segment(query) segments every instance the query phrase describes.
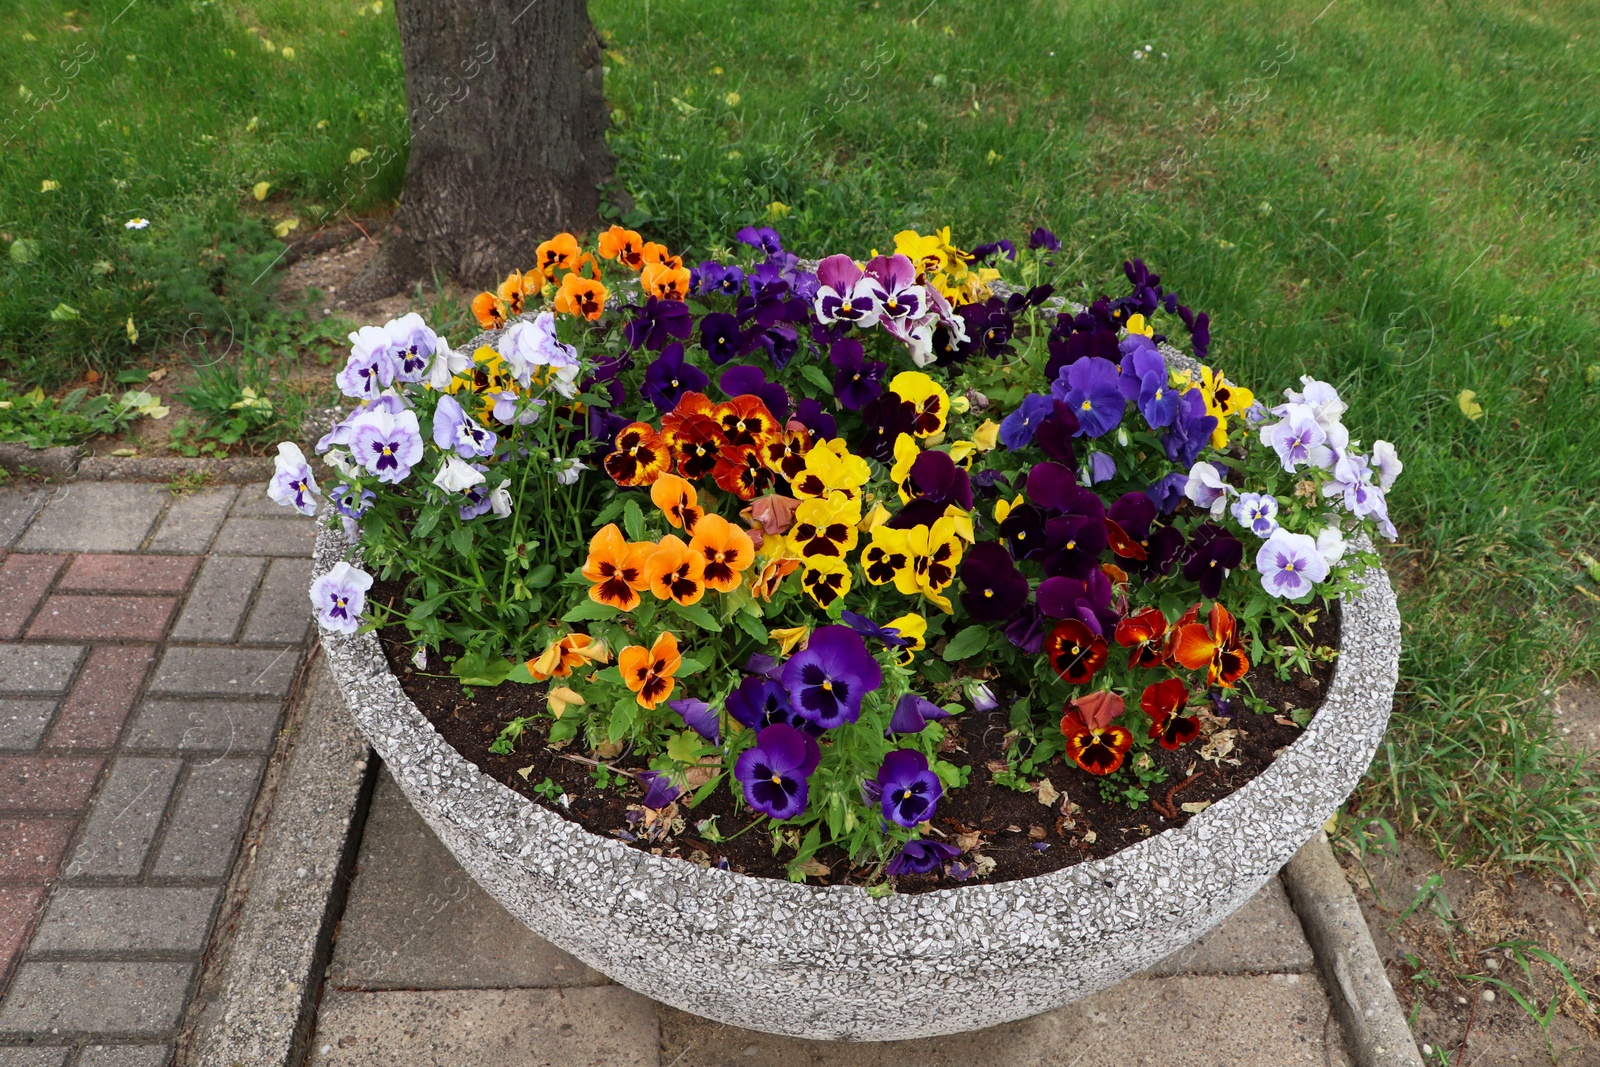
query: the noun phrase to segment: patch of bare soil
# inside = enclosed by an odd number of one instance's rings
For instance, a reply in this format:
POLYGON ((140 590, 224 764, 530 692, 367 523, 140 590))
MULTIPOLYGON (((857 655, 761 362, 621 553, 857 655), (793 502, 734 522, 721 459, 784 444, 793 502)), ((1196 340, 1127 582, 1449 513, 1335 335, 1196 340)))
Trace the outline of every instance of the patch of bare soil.
POLYGON ((1593 1005, 1600 1008, 1600 898, 1559 881, 1484 871, 1452 869, 1408 839, 1389 846, 1368 836, 1364 855, 1357 835, 1345 834, 1340 841, 1341 858, 1417 1042, 1425 1048, 1425 1062, 1456 1067, 1557 1064, 1561 1067, 1600 1067, 1600 1017, 1539 950, 1562 962, 1593 1005))

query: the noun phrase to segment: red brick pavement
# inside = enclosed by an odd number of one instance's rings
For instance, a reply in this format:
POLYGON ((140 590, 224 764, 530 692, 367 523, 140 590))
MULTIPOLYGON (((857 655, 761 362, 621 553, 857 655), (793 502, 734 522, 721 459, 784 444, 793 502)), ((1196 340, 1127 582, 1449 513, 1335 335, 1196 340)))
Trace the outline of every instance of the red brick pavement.
POLYGON ((0 560, 0 640, 14 640, 20 635, 66 558, 58 555, 28 554, 13 553, 0 560))
POLYGON ((147 674, 155 658, 155 647, 147 645, 99 646, 94 648, 71 693, 63 705, 45 743, 46 749, 76 748, 107 749, 115 746, 123 725, 137 700, 147 674))
POLYGON ((85 554, 76 556, 58 585, 59 590, 98 592, 159 593, 181 593, 195 570, 200 557, 167 555, 108 555, 85 554))

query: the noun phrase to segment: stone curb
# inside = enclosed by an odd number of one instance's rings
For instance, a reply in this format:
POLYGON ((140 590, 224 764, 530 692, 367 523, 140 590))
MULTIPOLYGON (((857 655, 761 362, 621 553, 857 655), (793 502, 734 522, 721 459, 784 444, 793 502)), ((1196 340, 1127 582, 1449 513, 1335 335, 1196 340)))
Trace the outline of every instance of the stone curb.
POLYGON ((1321 831, 1284 867, 1283 878, 1291 901, 1311 946, 1357 1067, 1424 1067, 1422 1059, 1356 899, 1332 851, 1325 833, 1321 831))
POLYGON ((0 443, 0 467, 16 474, 37 474, 53 480, 171 482, 181 478, 192 478, 205 484, 232 485, 264 483, 273 475, 274 461, 269 457, 188 458, 96 456, 76 447, 33 449, 15 443, 0 443))
POLYGON ((354 723, 320 656, 309 667, 305 688, 291 710, 280 744, 280 774, 263 792, 256 818, 209 952, 199 996, 190 1011, 176 1061, 177 1067, 294 1067, 304 1060, 338 917, 351 876, 376 775, 376 762, 354 723))

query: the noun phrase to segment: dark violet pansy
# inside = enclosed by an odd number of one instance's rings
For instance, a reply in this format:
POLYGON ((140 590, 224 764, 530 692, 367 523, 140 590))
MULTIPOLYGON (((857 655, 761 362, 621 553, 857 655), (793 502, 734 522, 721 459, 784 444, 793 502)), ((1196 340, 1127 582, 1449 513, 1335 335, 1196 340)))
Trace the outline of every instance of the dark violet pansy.
POLYGON ((845 609, 842 613, 842 621, 864 637, 876 639, 887 647, 902 647, 910 643, 900 635, 898 628, 881 626, 864 615, 845 609))
POLYGON ((1160 513, 1169 515, 1185 500, 1184 491, 1188 477, 1187 473, 1182 471, 1173 471, 1163 476, 1145 490, 1145 494, 1150 498, 1160 513))
POLYGON ((789 694, 797 714, 813 724, 826 729, 857 720, 865 694, 877 689, 882 683, 881 667, 868 651, 861 636, 847 626, 831 625, 818 628, 811 634, 807 647, 792 656, 783 667, 782 684, 789 694))
POLYGON ((706 373, 685 361, 683 344, 675 342, 668 345, 646 369, 641 391, 660 412, 671 411, 685 392, 705 392, 710 382, 706 373))
POLYGON ((862 409, 863 436, 854 451, 860 455, 887 463, 893 460, 894 444, 900 434, 911 434, 917 421, 917 411, 912 403, 891 392, 886 392, 862 409))
POLYGON ((1048 624, 1048 620, 1034 604, 1025 604, 1016 616, 1006 625, 1005 632, 1007 639, 1020 650, 1030 655, 1036 655, 1041 651, 1048 624))
POLYGON ((1029 582, 1016 568, 1011 555, 1001 542, 987 541, 974 546, 960 563, 960 576, 964 586, 960 600, 969 617, 976 622, 996 622, 1010 617, 1021 608, 1028 598, 1029 582))
POLYGON ((801 342, 798 331, 788 326, 775 325, 755 333, 750 339, 752 343, 749 348, 758 345, 766 350, 769 358, 777 369, 783 369, 793 357, 800 352, 801 342))
POLYGON ((648 770, 640 773, 639 778, 647 789, 641 803, 645 807, 651 809, 661 809, 672 803, 681 794, 681 790, 673 783, 669 775, 658 771, 648 770))
POLYGON ((882 812, 885 818, 902 827, 911 828, 931 818, 943 790, 938 776, 930 769, 927 757, 920 752, 908 748, 889 752, 884 758, 876 778, 882 812))
POLYGON ((668 707, 679 715, 686 725, 702 737, 714 744, 720 743, 720 717, 714 708, 707 702, 692 698, 683 698, 668 702, 668 707))
POLYGON ((769 255, 782 252, 781 236, 773 229, 769 227, 753 227, 747 226, 737 231, 734 236, 736 241, 758 249, 769 255))
POLYGON ((1222 526, 1208 522, 1196 529, 1185 553, 1182 568, 1184 577, 1197 583, 1203 596, 1215 600, 1220 594, 1223 582, 1229 572, 1241 564, 1243 557, 1243 546, 1234 535, 1222 526))
POLYGON ((1074 499, 1073 494, 1078 487, 1076 476, 1071 467, 1051 461, 1035 464, 1029 471, 1025 484, 1025 495, 1029 501, 1047 512, 1058 512, 1068 507, 1074 499))
POLYGON ((1128 569, 1149 577, 1167 574, 1185 546, 1182 533, 1171 525, 1154 526, 1158 509, 1150 496, 1143 492, 1129 492, 1113 503, 1107 513, 1107 529, 1112 549, 1128 569))
POLYGON ((998 533, 1015 559, 1039 558, 1046 548, 1045 525, 1047 515, 1039 508, 1027 502, 1012 508, 999 527, 998 533))
POLYGON ((981 244, 971 250, 973 264, 981 264, 998 253, 1004 256, 1007 260, 1014 261, 1016 257, 1016 247, 1010 240, 1002 239, 996 242, 981 244))
POLYGON ((1039 609, 1045 616, 1060 620, 1076 620, 1082 622, 1093 634, 1104 635, 1113 632, 1119 617, 1111 605, 1113 592, 1109 578, 1096 567, 1081 580, 1063 576, 1047 577, 1036 590, 1036 598, 1039 609))
POLYGON ((780 672, 780 666, 776 658, 763 653, 752 653, 741 668, 744 672, 769 678, 775 679, 780 672))
POLYGON ((1080 423, 1070 406, 1059 400, 1054 400, 1051 414, 1038 426, 1034 436, 1034 442, 1049 458, 1069 467, 1076 467, 1076 450, 1072 440, 1080 431, 1080 423))
POLYGON ((1180 317, 1190 332, 1191 348, 1194 358, 1199 361, 1205 360, 1209 346, 1210 338, 1208 313, 1202 312, 1197 315, 1188 308, 1180 305, 1177 310, 1180 317))
POLYGON ((634 319, 625 326, 624 332, 629 345, 635 349, 645 347, 653 351, 660 351, 672 338, 687 338, 693 333, 693 318, 686 305, 679 301, 666 300, 650 297, 634 319))
POLYGON ((833 382, 836 399, 848 410, 858 411, 879 397, 883 391, 882 379, 888 368, 885 362, 865 360, 862 342, 851 337, 835 341, 830 347, 829 358, 836 371, 833 382))
POLYGON ((740 754, 735 763, 734 774, 743 787, 745 799, 752 809, 779 820, 788 819, 800 814, 805 808, 808 795, 808 778, 820 763, 820 749, 813 737, 788 725, 774 724, 759 731, 755 746, 740 754))
POLYGON ((1055 402, 1052 397, 1041 394, 1030 394, 1023 397, 1019 406, 1002 420, 998 434, 1000 442, 1008 449, 1015 451, 1032 444, 1039 425, 1053 413, 1055 402))
POLYGON ((818 399, 803 396, 797 403, 793 418, 805 426, 814 436, 815 440, 830 440, 838 437, 837 422, 833 415, 825 410, 818 399))
POLYGON ((921 452, 913 462, 908 478, 912 495, 943 504, 955 504, 965 511, 972 510, 973 500, 968 472, 957 465, 948 453, 932 450, 921 452))
POLYGON ((758 730, 770 725, 781 723, 813 732, 815 728, 795 713, 785 689, 778 681, 782 669, 775 665, 767 671, 749 675, 726 697, 725 706, 731 718, 747 728, 758 730))
POLYGON ((1196 388, 1180 395, 1174 419, 1163 438, 1163 444, 1168 458, 1184 468, 1191 467, 1202 450, 1208 446, 1217 422, 1216 417, 1206 413, 1206 406, 1200 389, 1196 388))
POLYGON ((700 338, 702 346, 715 364, 722 365, 738 355, 743 345, 743 336, 738 319, 733 315, 721 312, 713 312, 705 315, 700 322, 700 338))
POLYGON ((1054 382, 1062 369, 1087 358, 1099 358, 1115 363, 1121 356, 1116 332, 1108 328, 1103 329, 1093 325, 1086 331, 1076 329, 1077 323, 1071 320, 1063 330, 1059 318, 1057 328, 1053 329, 1048 340, 1049 357, 1045 370, 1046 380, 1054 382))
POLYGON ((709 260, 701 263, 697 269, 696 291, 703 294, 716 293, 732 296, 737 296, 743 291, 745 279, 744 272, 740 267, 733 265, 725 266, 714 261, 709 260))
POLYGON ((920 733, 928 722, 952 718, 951 714, 932 702, 914 693, 905 693, 897 703, 886 734, 913 734, 920 733))
POLYGON ((1041 249, 1049 251, 1058 251, 1061 247, 1061 243, 1058 237, 1051 231, 1041 226, 1035 229, 1030 235, 1028 245, 1030 249, 1041 249))
POLYGON ((768 382, 760 368, 748 365, 737 365, 724 371, 719 378, 718 384, 723 393, 730 398, 751 394, 759 398, 780 422, 787 418, 789 410, 789 398, 785 389, 777 382, 768 382))
POLYGON ((960 856, 960 850, 952 845, 928 839, 918 839, 906 843, 901 850, 886 866, 885 873, 892 877, 914 874, 924 874, 936 871, 944 864, 960 856))
POLYGON ((957 311, 964 321, 970 344, 967 354, 978 353, 993 357, 1012 353, 1010 342, 1015 329, 1015 320, 1012 312, 1000 298, 994 297, 981 303, 963 305, 957 311))
POLYGON ((1097 570, 1099 557, 1107 546, 1108 540, 1103 503, 1097 494, 1086 488, 1075 488, 1059 514, 1048 519, 1045 524, 1046 546, 1043 559, 1046 573, 1050 575, 1064 575, 1082 580, 1092 571, 1097 570))

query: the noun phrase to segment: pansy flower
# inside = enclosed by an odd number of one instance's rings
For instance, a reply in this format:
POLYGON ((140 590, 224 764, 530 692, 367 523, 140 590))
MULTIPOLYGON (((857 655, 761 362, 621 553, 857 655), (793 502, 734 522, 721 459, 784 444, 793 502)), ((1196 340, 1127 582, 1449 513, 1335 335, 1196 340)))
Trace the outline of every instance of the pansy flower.
POLYGON ((691 549, 701 555, 704 560, 704 576, 707 587, 724 593, 731 592, 739 583, 739 575, 754 562, 754 545, 748 533, 715 514, 706 514, 697 522, 690 545, 691 549))
POLYGON ((912 828, 932 818, 943 789, 939 778, 930 768, 927 757, 921 752, 911 749, 900 749, 886 753, 876 777, 875 785, 884 818, 901 827, 912 828))
POLYGON ((1169 653, 1172 660, 1191 670, 1207 669, 1208 685, 1231 689, 1249 670, 1250 662, 1242 646, 1234 618, 1221 603, 1212 606, 1207 623, 1198 622, 1198 605, 1191 607, 1172 629, 1169 639, 1169 653))
POLYGON ((804 470, 807 455, 813 447, 813 439, 810 431, 797 420, 791 419, 785 426, 781 436, 771 441, 761 449, 762 459, 768 468, 792 481, 804 470))
POLYGON ((1071 685, 1082 685, 1087 683, 1107 660, 1108 647, 1104 636, 1094 633, 1082 620, 1070 619, 1057 624, 1046 639, 1044 647, 1052 669, 1071 685))
POLYGON ((603 313, 609 293, 605 286, 597 280, 584 278, 574 272, 564 276, 554 300, 554 308, 556 312, 584 318, 590 321, 598 320, 603 313))
POLYGON ((714 415, 715 407, 703 393, 688 392, 682 395, 673 411, 664 416, 662 423, 662 438, 670 454, 673 466, 684 478, 697 479, 713 473, 720 449, 726 442, 720 426, 714 415))
POLYGON ((999 526, 999 535, 1005 542, 1013 557, 1020 560, 1042 556, 1047 546, 1045 531, 1046 516, 1040 509, 1029 503, 1024 502, 1006 507, 1004 516, 999 515, 1000 504, 996 509, 999 526))
POLYGON ((907 595, 920 593, 948 614, 953 610, 949 600, 939 592, 954 580, 963 551, 962 544, 955 534, 955 520, 946 516, 929 525, 920 525, 907 530, 905 543, 910 562, 909 569, 896 574, 896 588, 907 595))
POLYGON ((890 392, 912 406, 913 418, 910 432, 919 437, 928 437, 943 430, 950 407, 949 397, 945 389, 926 374, 918 371, 905 371, 896 375, 889 383, 890 392))
POLYGON ((859 518, 858 508, 852 502, 835 498, 811 498, 801 502, 794 513, 794 523, 788 533, 789 540, 804 563, 813 567, 822 559, 843 560, 857 545, 859 534, 856 524, 859 518))
POLYGON ((1010 554, 1001 543, 991 541, 976 545, 966 556, 959 569, 964 587, 960 599, 966 613, 974 622, 995 622, 1011 617, 1027 601, 1029 586, 1027 579, 1017 570, 1010 554))
POLYGON ((692 484, 678 475, 662 474, 651 486, 651 500, 662 512, 673 527, 683 530, 692 536, 699 520, 704 514, 704 509, 698 506, 697 492, 692 484))
POLYGON ((746 801, 752 809, 777 820, 793 818, 804 811, 808 797, 808 779, 820 762, 820 748, 812 737, 794 727, 779 723, 766 727, 759 732, 754 746, 739 755, 735 763, 734 776, 741 784, 746 801))
POLYGON ((876 280, 882 293, 881 317, 887 320, 901 321, 919 318, 927 307, 924 288, 916 283, 917 271, 910 259, 900 254, 876 256, 866 264, 865 273, 876 280))
POLYGON ((561 678, 570 677, 574 670, 590 663, 606 664, 610 662, 610 653, 605 642, 583 633, 569 633, 548 643, 544 651, 537 657, 526 661, 526 667, 535 681, 546 681, 552 677, 561 678))
POLYGON ((560 271, 574 272, 578 270, 581 260, 581 249, 575 237, 569 233, 563 232, 539 244, 536 249, 535 256, 537 267, 547 278, 552 278, 560 271))
POLYGON ((911 434, 918 422, 917 410, 913 404, 892 392, 886 392, 866 405, 860 412, 863 423, 863 436, 858 449, 864 456, 886 462, 891 461, 895 442, 901 434, 911 434))
POLYGON ((908 692, 901 697, 895 707, 886 734, 919 734, 929 722, 950 719, 952 715, 936 704, 914 693, 908 692))
POLYGON ((615 450, 605 457, 602 465, 618 485, 626 487, 650 485, 671 467, 671 456, 663 439, 648 422, 634 422, 623 428, 615 438, 615 450))
POLYGON ((1052 460, 1069 468, 1076 467, 1076 452, 1073 439, 1080 431, 1080 424, 1076 415, 1068 404, 1056 399, 1050 414, 1044 418, 1035 431, 1033 442, 1052 460))
POLYGON ((1097 357, 1089 357, 1065 367, 1052 386, 1052 395, 1070 406, 1080 423, 1080 433, 1092 439, 1113 431, 1121 422, 1127 403, 1120 389, 1117 367, 1108 360, 1097 357))
POLYGON ((1184 547, 1184 536, 1175 527, 1155 524, 1157 509, 1150 497, 1144 492, 1129 492, 1115 501, 1107 511, 1106 526, 1110 547, 1117 556, 1127 561, 1129 568, 1147 576, 1164 575, 1169 571, 1184 547))
POLYGON ((894 581, 897 575, 910 569, 910 556, 907 544, 907 532, 879 525, 871 530, 871 543, 862 551, 861 560, 863 570, 869 582, 875 585, 882 585, 894 581))
POLYGON ((777 680, 757 674, 750 674, 726 697, 725 706, 732 720, 747 728, 758 731, 773 724, 782 723, 813 733, 816 728, 794 713, 787 691, 777 680))
POLYGON ((639 271, 644 266, 643 251, 644 241, 638 232, 614 225, 598 236, 598 251, 601 258, 616 261, 634 271, 639 271))
POLYGON ((379 326, 365 326, 350 334, 352 349, 345 366, 336 376, 336 383, 345 395, 359 400, 371 400, 395 382, 397 366, 393 355, 391 337, 379 326))
POLYGON ((881 395, 883 390, 882 379, 888 368, 885 362, 864 359, 864 348, 860 341, 853 338, 845 338, 834 342, 829 349, 829 359, 835 369, 833 384, 836 399, 848 410, 858 411, 881 395))
POLYGON ((420 382, 425 377, 439 344, 439 338, 418 313, 412 312, 386 322, 383 329, 390 339, 390 353, 395 365, 396 381, 410 383, 420 382))
POLYGON ((808 721, 825 729, 857 721, 864 695, 877 689, 882 684, 882 668, 868 652, 861 636, 846 626, 829 625, 814 631, 805 649, 790 657, 783 667, 781 681, 789 693, 796 712, 808 721))
POLYGON ((268 497, 280 505, 290 507, 304 515, 315 515, 317 509, 316 498, 319 492, 313 473, 301 449, 293 442, 281 442, 274 463, 274 473, 268 487, 268 497))
POLYGON ((1325 469, 1332 467, 1334 462, 1334 451, 1328 444, 1328 434, 1309 405, 1291 403, 1274 410, 1282 413, 1280 422, 1263 426, 1260 430, 1260 440, 1274 449, 1285 472, 1292 473, 1302 465, 1325 469))
POLYGON ((1110 578, 1101 570, 1097 568, 1089 571, 1083 580, 1059 575, 1046 578, 1038 587, 1035 599, 1040 610, 1048 617, 1059 620, 1076 620, 1084 624, 1092 633, 1102 636, 1114 630, 1118 620, 1118 614, 1112 605, 1113 590, 1110 578))
POLYGON ((1255 493, 1242 493, 1232 506, 1231 511, 1236 521, 1242 526, 1261 538, 1269 538, 1279 527, 1277 519, 1278 509, 1278 501, 1271 494, 1255 493))
POLYGON ((453 451, 463 459, 484 458, 492 455, 498 442, 497 435, 470 417, 453 396, 445 395, 440 397, 433 416, 433 441, 439 448, 453 451))
POLYGON ((666 300, 651 296, 624 328, 624 336, 631 348, 645 347, 653 351, 660 351, 674 338, 681 339, 690 337, 694 327, 693 318, 685 304, 678 300, 666 300))
POLYGON ((1227 574, 1243 562, 1243 544, 1223 527, 1208 522, 1197 528, 1185 552, 1182 571, 1185 578, 1198 584, 1202 595, 1210 600, 1218 597, 1227 574))
POLYGON ((381 482, 391 485, 403 481, 423 455, 423 443, 416 414, 409 410, 402 410, 397 415, 381 408, 364 412, 351 420, 350 446, 353 458, 381 482))
POLYGON ((1066 754, 1081 768, 1097 776, 1109 775, 1119 769, 1132 746, 1132 733, 1113 721, 1125 710, 1122 698, 1105 690, 1069 702, 1069 709, 1061 720, 1061 729, 1066 741, 1066 754))
POLYGON ((859 500, 861 488, 871 478, 871 470, 865 461, 849 451, 843 440, 837 438, 820 442, 806 454, 805 465, 798 478, 790 480, 796 498, 822 498, 837 495, 849 500, 859 500))
POLYGON ((819 557, 801 572, 801 588, 825 611, 834 602, 848 593, 853 583, 852 574, 847 564, 824 557, 819 557))
POLYGON ((946 863, 957 858, 961 850, 952 845, 930 839, 916 839, 906 843, 885 868, 885 874, 891 877, 897 877, 914 874, 927 874, 938 870, 946 863))
POLYGON ((493 292, 482 291, 471 302, 471 310, 478 324, 486 329, 498 329, 503 327, 507 320, 508 307, 493 292))
POLYGON ((775 473, 764 463, 762 447, 724 445, 719 450, 712 472, 715 483, 721 488, 736 495, 743 500, 750 500, 771 490, 776 478, 775 473))
POLYGON ((722 365, 738 355, 743 348, 744 338, 738 319, 733 315, 722 312, 713 312, 705 315, 700 322, 700 342, 715 365, 722 365))
POLYGON ((666 535, 646 558, 644 569, 651 590, 659 600, 671 600, 683 606, 689 606, 699 602, 706 590, 704 577, 705 561, 702 555, 693 551, 677 535, 666 535))
POLYGON ((682 662, 676 637, 670 632, 663 632, 648 650, 641 646, 628 646, 618 654, 618 666, 627 687, 635 693, 636 703, 651 711, 672 693, 676 683, 675 674, 682 662))
POLYGON ((1052 397, 1041 394, 1030 394, 1023 397, 1019 406, 1002 420, 999 429, 999 440, 1006 448, 1015 451, 1032 444, 1039 425, 1053 410, 1055 402, 1052 397))
POLYGON ((647 542, 628 543, 615 523, 610 523, 597 532, 590 542, 586 562, 579 573, 592 584, 589 595, 593 601, 613 607, 621 611, 630 611, 640 603, 639 592, 650 587, 644 564, 655 547, 647 542))
POLYGON ((1200 725, 1198 717, 1178 714, 1186 707, 1189 695, 1187 688, 1180 679, 1171 678, 1146 686, 1141 696, 1140 708, 1152 719, 1148 736, 1159 743, 1163 749, 1173 750, 1192 741, 1199 735, 1200 725))
POLYGON ((1196 389, 1180 395, 1175 417, 1163 437, 1163 446, 1168 458, 1181 466, 1191 466, 1203 449, 1208 445, 1217 425, 1216 417, 1207 413, 1203 398, 1196 389))
POLYGON ((758 567, 751 570, 748 584, 753 598, 758 601, 770 601, 786 578, 801 567, 799 560, 781 556, 768 558, 758 567))
POLYGON ((767 381, 761 368, 749 365, 738 365, 723 371, 719 378, 718 384, 723 393, 731 399, 749 395, 761 401, 780 423, 788 416, 790 404, 788 394, 781 384, 767 381))
POLYGON ((868 276, 848 255, 837 254, 822 258, 817 267, 818 287, 813 304, 817 319, 825 325, 838 322, 869 328, 878 322, 886 294, 876 278, 868 276))
POLYGON ((659 261, 645 264, 640 276, 640 289, 649 296, 663 300, 680 302, 686 300, 689 295, 690 281, 690 271, 682 266, 673 266, 666 262, 659 261))
POLYGON ((1158 608, 1149 607, 1125 617, 1117 623, 1114 633, 1114 639, 1120 646, 1129 648, 1129 667, 1152 669, 1162 666, 1167 660, 1168 652, 1166 639, 1167 623, 1165 616, 1158 608))
POLYGON ((1294 533, 1279 527, 1259 549, 1256 558, 1256 569, 1261 573, 1261 585, 1271 596, 1295 599, 1309 594, 1317 583, 1327 578, 1330 569, 1328 562, 1318 548, 1318 542, 1309 535, 1294 533))
POLYGON ((364 609, 366 591, 371 587, 373 580, 370 575, 344 561, 339 561, 326 573, 314 581, 310 588, 310 599, 316 611, 319 624, 325 629, 338 633, 354 634, 360 625, 360 617, 364 609))
POLYGON ((733 397, 729 401, 715 405, 713 416, 718 423, 728 445, 759 447, 780 434, 780 424, 763 401, 758 397, 746 394, 733 397))
POLYGON ((773 255, 783 252, 781 238, 777 231, 769 227, 758 227, 746 226, 737 231, 733 237, 736 241, 750 246, 769 255, 773 255))

